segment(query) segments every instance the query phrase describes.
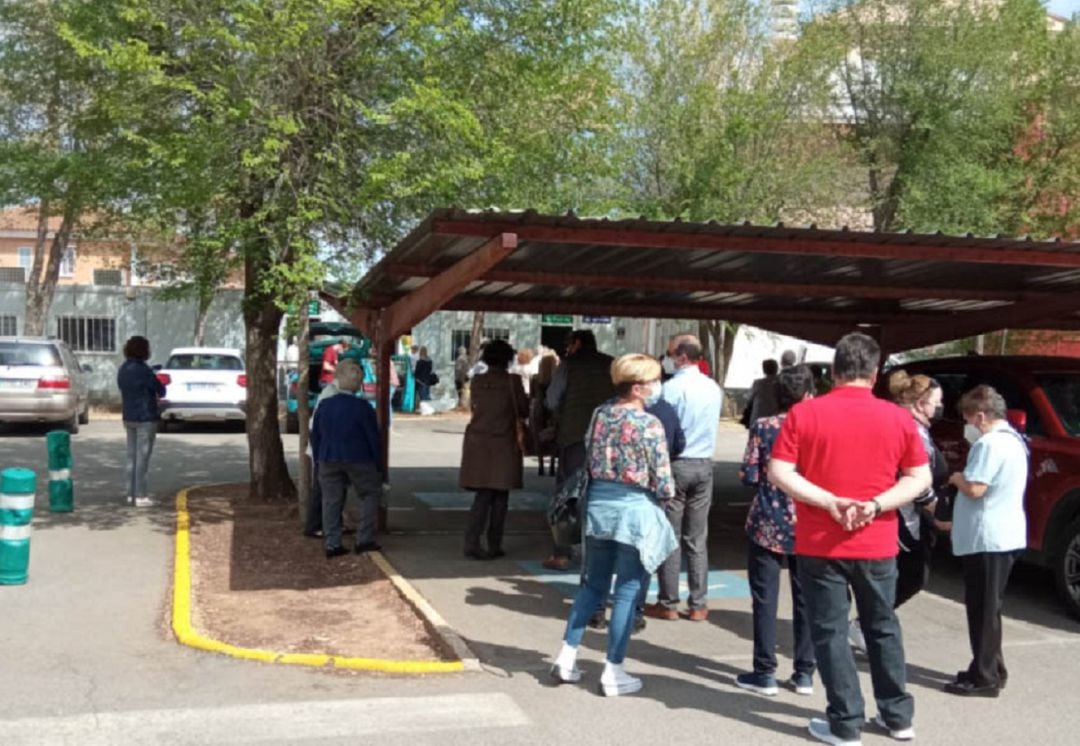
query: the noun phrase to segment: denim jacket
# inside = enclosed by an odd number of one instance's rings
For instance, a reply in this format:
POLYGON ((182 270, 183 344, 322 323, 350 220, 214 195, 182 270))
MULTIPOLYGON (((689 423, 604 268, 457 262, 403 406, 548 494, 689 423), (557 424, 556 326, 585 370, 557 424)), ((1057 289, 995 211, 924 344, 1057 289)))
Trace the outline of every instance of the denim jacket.
POLYGON ((154 372, 144 361, 128 358, 120 367, 117 377, 117 382, 122 398, 122 419, 126 422, 154 422, 159 420, 158 398, 166 395, 166 389, 157 378, 154 372))

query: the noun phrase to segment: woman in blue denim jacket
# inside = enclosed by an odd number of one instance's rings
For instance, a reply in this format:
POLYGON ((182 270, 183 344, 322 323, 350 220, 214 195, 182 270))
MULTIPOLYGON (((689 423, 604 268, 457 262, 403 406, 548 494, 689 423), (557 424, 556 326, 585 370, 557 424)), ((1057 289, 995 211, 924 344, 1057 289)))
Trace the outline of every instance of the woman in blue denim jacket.
POLYGON ((146 362, 150 356, 150 346, 148 340, 141 336, 133 336, 126 343, 124 349, 125 361, 118 371, 117 382, 122 398, 122 417, 127 437, 126 479, 127 485, 127 502, 138 507, 148 507, 154 504, 146 485, 146 476, 159 422, 158 399, 166 395, 166 389, 146 362))
POLYGON ((626 355, 612 363, 611 374, 618 398, 597 408, 586 441, 590 482, 585 509, 585 567, 583 581, 570 613, 563 644, 552 669, 552 675, 558 682, 577 682, 582 678, 575 661, 588 620, 605 601, 614 579, 615 589, 608 638, 606 665, 600 679, 601 692, 607 696, 627 695, 642 689, 642 681, 624 672, 623 664, 632 626, 636 603, 643 577, 652 572, 676 549, 677 543, 670 524, 657 502, 675 496, 665 431, 659 419, 644 410, 659 398, 661 369, 656 360, 644 355, 626 355))

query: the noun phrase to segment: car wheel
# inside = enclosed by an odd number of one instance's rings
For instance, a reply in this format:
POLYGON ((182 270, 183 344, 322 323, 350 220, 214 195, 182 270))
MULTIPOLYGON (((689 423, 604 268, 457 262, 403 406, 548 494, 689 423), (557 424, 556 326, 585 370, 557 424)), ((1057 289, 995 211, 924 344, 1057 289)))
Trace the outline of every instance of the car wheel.
POLYGON ((286 413, 285 429, 287 434, 299 434, 299 416, 295 413, 286 413))
POLYGON ((1073 615, 1080 618, 1080 518, 1076 518, 1065 530, 1062 539, 1061 551, 1056 560, 1054 568, 1059 594, 1062 600, 1073 615))
POLYGON ((87 404, 83 411, 78 418, 78 423, 81 425, 87 425, 90 421, 89 407, 87 404))
POLYGON ((159 426, 159 432, 163 434, 173 432, 177 429, 175 421, 168 419, 161 419, 159 426))
POLYGON ((71 434, 79 434, 81 419, 77 411, 65 424, 64 429, 71 434))

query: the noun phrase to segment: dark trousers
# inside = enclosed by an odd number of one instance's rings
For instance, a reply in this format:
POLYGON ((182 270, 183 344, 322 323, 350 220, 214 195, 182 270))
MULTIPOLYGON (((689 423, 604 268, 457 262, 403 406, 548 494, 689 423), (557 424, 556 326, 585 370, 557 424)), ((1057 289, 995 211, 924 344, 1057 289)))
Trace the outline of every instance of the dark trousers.
MULTIPOLYGON (((560 448, 556 471, 556 491, 577 470, 585 467, 586 457, 587 456, 584 441, 560 448)), ((571 546, 581 541, 579 535, 564 535, 557 527, 552 527, 553 549, 552 554, 557 557, 563 557, 568 558, 572 556, 571 546)))
POLYGON ((361 517, 357 531, 356 544, 361 545, 374 543, 379 503, 382 486, 382 477, 375 464, 361 464, 337 462, 321 462, 318 467, 318 475, 322 496, 322 522, 325 548, 329 550, 342 546, 343 511, 349 486, 353 487, 361 501, 361 517))
POLYGON ((658 570, 659 589, 658 602, 669 608, 677 608, 679 601, 679 575, 681 567, 682 553, 686 553, 689 591, 688 607, 692 610, 707 608, 708 562, 707 549, 708 517, 711 506, 713 489, 713 464, 711 459, 682 459, 672 462, 672 471, 676 485, 676 496, 665 503, 665 513, 681 545, 665 561, 658 570))
POLYGON ((793 611, 794 647, 794 668, 797 673, 813 674, 815 667, 814 652, 809 623, 797 570, 798 562, 795 555, 775 553, 750 541, 748 561, 748 576, 752 597, 753 621, 754 628, 753 669, 755 673, 774 675, 777 669, 776 649, 778 604, 781 570, 786 558, 789 571, 793 611))
POLYGON ((489 552, 501 550, 506 518, 508 511, 509 490, 480 489, 476 491, 471 509, 465 535, 465 551, 480 550, 480 537, 487 528, 487 548, 489 552))
POLYGON ((898 572, 896 593, 894 608, 898 608, 920 592, 928 583, 932 550, 932 544, 924 537, 909 551, 900 550, 897 559, 897 568, 898 572))
POLYGON ((1002 610, 1008 578, 1018 553, 1014 552, 980 553, 962 556, 962 561, 968 629, 973 658, 968 669, 968 676, 977 686, 1000 686, 1002 681, 1008 677, 1002 653, 1002 610))
POLYGON ((865 706, 860 687, 854 656, 847 639, 850 607, 849 589, 855 601, 862 630, 866 639, 873 689, 879 711, 889 728, 900 729, 911 726, 915 701, 906 691, 905 659, 900 625, 894 610, 897 572, 895 559, 871 560, 834 560, 823 558, 798 556, 798 572, 809 618, 815 656, 821 679, 826 690, 828 704, 826 713, 833 735, 846 740, 858 740, 865 720, 865 706))

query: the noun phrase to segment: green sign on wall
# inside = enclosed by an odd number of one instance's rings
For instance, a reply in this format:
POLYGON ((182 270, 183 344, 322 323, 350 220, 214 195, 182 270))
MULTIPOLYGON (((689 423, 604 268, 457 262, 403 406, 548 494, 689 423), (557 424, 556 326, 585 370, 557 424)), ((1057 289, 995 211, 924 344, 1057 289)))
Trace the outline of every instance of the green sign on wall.
MULTIPOLYGON (((313 299, 308 301, 308 316, 315 316, 319 315, 321 308, 319 299, 313 299)), ((296 304, 290 303, 287 307, 287 314, 295 316, 297 311, 296 304)))
POLYGON ((545 314, 541 316, 541 324, 552 325, 562 325, 573 326, 573 315, 545 314))

